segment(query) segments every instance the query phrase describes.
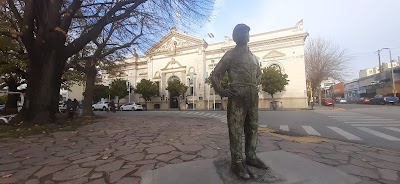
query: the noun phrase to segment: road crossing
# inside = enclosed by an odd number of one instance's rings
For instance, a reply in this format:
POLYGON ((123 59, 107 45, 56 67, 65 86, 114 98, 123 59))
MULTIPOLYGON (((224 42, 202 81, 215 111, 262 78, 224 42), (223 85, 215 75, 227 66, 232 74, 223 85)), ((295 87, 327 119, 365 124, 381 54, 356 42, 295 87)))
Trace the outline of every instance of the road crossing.
MULTIPOLYGON (((356 112, 340 111, 315 111, 318 113, 326 115, 329 117, 342 123, 354 127, 358 130, 389 141, 400 141, 400 134, 397 134, 400 132, 400 128, 395 128, 400 126, 400 121, 393 119, 388 119, 381 117, 373 116, 360 113, 356 112), (385 130, 389 130, 390 131, 382 132, 385 130)), ((349 140, 357 140, 362 141, 363 139, 349 132, 345 133, 344 130, 331 127, 327 127, 349 140)))
MULTIPOLYGON (((397 133, 400 133, 400 128, 396 128, 400 126, 400 121, 393 119, 387 119, 380 117, 372 116, 359 113, 352 112, 332 111, 315 111, 318 113, 323 114, 346 125, 349 125, 357 129, 346 130, 342 127, 334 126, 323 126, 328 130, 323 133, 309 125, 284 125, 272 126, 278 128, 284 132, 288 132, 291 130, 290 126, 294 129, 298 126, 306 135, 330 137, 325 134, 336 134, 342 137, 347 140, 356 141, 363 141, 362 135, 357 135, 361 132, 370 134, 382 139, 390 141, 400 141, 400 135, 397 133), (391 134, 380 132, 382 131, 378 130, 383 128, 387 131, 393 132, 391 134)), ((227 123, 227 118, 225 114, 214 112, 183 111, 169 111, 173 113, 178 113, 187 115, 200 116, 218 119, 220 122, 227 123)), ((264 128, 270 125, 259 125, 264 128)), ((169 112, 167 111, 159 111, 162 112, 169 112)))

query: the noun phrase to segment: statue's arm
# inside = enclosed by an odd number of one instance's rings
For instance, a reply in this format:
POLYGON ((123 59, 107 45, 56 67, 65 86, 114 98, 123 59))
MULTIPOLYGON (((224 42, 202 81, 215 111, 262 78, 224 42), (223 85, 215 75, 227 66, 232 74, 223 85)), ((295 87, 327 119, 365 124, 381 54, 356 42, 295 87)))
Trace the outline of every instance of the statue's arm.
POLYGON ((226 53, 219 62, 212 73, 210 77, 211 83, 213 87, 216 92, 217 93, 222 96, 226 96, 224 94, 224 90, 220 82, 221 77, 228 71, 230 64, 228 53, 226 53))

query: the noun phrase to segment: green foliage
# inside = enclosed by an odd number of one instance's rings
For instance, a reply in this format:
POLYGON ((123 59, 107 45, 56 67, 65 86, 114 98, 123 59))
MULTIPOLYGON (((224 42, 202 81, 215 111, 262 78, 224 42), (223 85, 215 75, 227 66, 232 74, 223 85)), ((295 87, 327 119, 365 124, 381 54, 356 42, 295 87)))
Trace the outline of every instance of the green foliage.
POLYGON ((279 68, 273 67, 267 67, 269 68, 264 68, 263 71, 261 79, 262 89, 264 91, 271 95, 273 97, 278 92, 285 90, 285 86, 288 85, 289 80, 287 80, 288 76, 287 74, 282 74, 282 73, 279 68))
POLYGON ((23 46, 21 42, 20 42, 15 38, 11 36, 7 35, 1 33, 10 29, 8 22, 0 18, 0 83, 4 81, 7 85, 9 79, 11 79, 14 84, 18 86, 23 83, 24 79, 26 79, 26 72, 28 65, 28 57, 23 46))
POLYGON ((179 81, 180 80, 173 80, 168 82, 168 87, 165 89, 168 90, 171 95, 171 97, 175 97, 181 95, 185 95, 183 94, 187 91, 188 87, 189 86, 187 86, 179 81))
POLYGON ((229 87, 229 77, 227 72, 225 72, 225 74, 223 76, 220 80, 221 85, 223 88, 224 89, 228 89, 229 87))
POLYGON ((123 98, 129 94, 129 92, 127 90, 127 84, 126 86, 127 80, 121 79, 114 79, 111 84, 110 87, 110 94, 111 98, 115 98, 117 95, 119 98, 119 99, 123 98))
POLYGON ((93 100, 96 102, 100 101, 102 97, 103 98, 108 98, 109 90, 108 86, 100 85, 95 85, 94 87, 94 91, 93 100))
POLYGON ((158 88, 157 84, 149 80, 143 79, 137 84, 135 91, 134 89, 134 91, 135 93, 140 94, 142 95, 142 99, 143 98, 147 101, 148 101, 154 96, 158 93, 159 88, 158 88))
POLYGON ((0 96, 0 104, 5 104, 7 101, 7 95, 4 95, 0 96))

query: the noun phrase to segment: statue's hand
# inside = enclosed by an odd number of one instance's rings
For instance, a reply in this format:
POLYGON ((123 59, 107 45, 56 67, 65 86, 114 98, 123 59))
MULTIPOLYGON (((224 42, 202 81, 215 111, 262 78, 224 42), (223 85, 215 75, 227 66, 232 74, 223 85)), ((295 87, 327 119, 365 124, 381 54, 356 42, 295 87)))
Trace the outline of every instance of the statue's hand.
POLYGON ((230 97, 228 98, 236 96, 236 92, 228 89, 226 89, 222 91, 220 95, 223 97, 230 97))

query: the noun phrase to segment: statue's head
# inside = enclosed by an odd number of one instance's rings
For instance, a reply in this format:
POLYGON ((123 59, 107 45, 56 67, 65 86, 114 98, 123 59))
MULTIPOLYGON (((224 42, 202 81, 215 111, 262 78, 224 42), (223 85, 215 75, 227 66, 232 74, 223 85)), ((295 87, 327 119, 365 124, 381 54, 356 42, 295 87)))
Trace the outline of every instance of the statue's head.
POLYGON ((242 45, 247 44, 249 41, 249 35, 250 27, 245 24, 240 24, 236 25, 233 31, 232 38, 233 36, 233 40, 237 43, 235 44, 242 45))

